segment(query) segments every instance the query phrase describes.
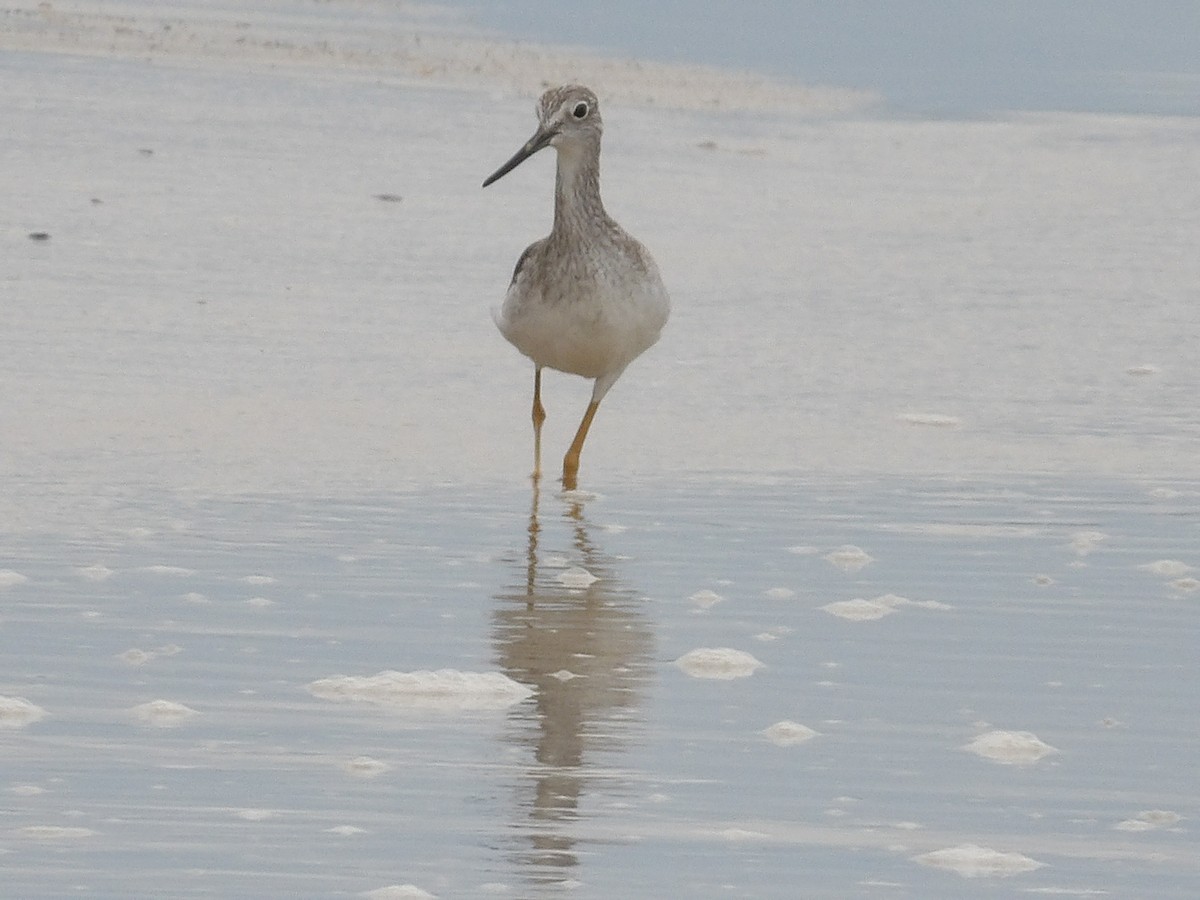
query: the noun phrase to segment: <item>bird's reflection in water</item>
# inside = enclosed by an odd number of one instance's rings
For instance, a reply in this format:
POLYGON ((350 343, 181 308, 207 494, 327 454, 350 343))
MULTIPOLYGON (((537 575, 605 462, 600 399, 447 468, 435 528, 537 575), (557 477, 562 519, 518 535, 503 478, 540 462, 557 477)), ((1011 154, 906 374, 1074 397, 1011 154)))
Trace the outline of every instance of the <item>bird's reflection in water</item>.
POLYGON ((605 790, 613 789, 614 756, 633 736, 644 685, 650 674, 652 639, 648 620, 641 612, 641 596, 622 582, 615 560, 599 549, 581 500, 555 497, 552 502, 566 505, 540 517, 538 491, 535 484, 524 558, 513 557, 513 583, 496 596, 493 636, 500 667, 509 677, 537 688, 534 700, 513 713, 510 740, 529 750, 533 761, 518 784, 518 805, 513 817, 519 867, 532 884, 552 884, 578 878, 573 824, 581 818, 581 800, 605 772, 605 790), (578 568, 597 579, 584 587, 587 578, 578 568))

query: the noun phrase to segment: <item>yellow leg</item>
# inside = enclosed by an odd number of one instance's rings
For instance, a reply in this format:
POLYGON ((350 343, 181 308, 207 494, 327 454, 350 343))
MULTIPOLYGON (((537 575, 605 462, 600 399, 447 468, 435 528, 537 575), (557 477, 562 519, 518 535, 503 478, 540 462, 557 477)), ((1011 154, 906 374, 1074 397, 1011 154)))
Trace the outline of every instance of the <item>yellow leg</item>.
POLYGON ((586 411, 572 443, 563 460, 563 485, 566 490, 576 490, 580 457, 583 445, 600 402, 591 402, 586 411))
POLYGON ((535 367, 535 379, 532 412, 532 419, 534 430, 534 466, 532 478, 536 483, 540 478, 541 472, 540 460, 541 456, 541 438, 542 426, 546 418, 546 414, 540 398, 541 367, 535 367))

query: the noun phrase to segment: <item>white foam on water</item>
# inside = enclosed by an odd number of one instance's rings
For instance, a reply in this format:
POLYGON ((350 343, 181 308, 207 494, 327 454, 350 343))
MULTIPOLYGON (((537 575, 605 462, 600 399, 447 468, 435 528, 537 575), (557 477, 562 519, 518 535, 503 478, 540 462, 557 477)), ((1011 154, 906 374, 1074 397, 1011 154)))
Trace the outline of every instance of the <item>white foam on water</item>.
POLYGON ((685 673, 696 678, 722 680, 729 680, 748 677, 764 665, 750 653, 730 648, 697 648, 681 656, 675 663, 685 673))
POLYGON ((179 726, 198 715, 198 711, 180 703, 163 699, 158 699, 131 708, 129 712, 139 721, 145 725, 162 728, 170 728, 179 726))
POLYGON ((372 676, 333 676, 310 683, 307 690, 315 697, 336 702, 367 703, 388 707, 436 710, 469 710, 504 709, 533 695, 533 689, 497 672, 467 672, 450 669, 434 671, 425 670, 410 672, 387 670, 372 676))
POLYGON ((27 583, 29 580, 25 575, 10 569, 0 569, 0 589, 9 588, 21 584, 27 583))
POLYGON ((937 413, 917 412, 907 412, 897 415, 897 421, 911 425, 944 428, 958 428, 961 424, 961 419, 955 416, 937 413))
POLYGON ((856 598, 849 600, 837 601, 824 605, 820 609, 834 616, 851 621, 874 621, 897 612, 895 605, 861 598, 856 598))
POLYGON ((582 567, 574 566, 558 574, 556 578, 563 586, 573 590, 584 590, 600 579, 582 567))
POLYGON ((15 837, 44 841, 77 840, 94 836, 97 832, 89 828, 81 827, 46 825, 34 825, 15 829, 8 833, 15 837))
POLYGON ((588 503, 602 499, 600 494, 582 489, 562 490, 559 495, 564 500, 574 503, 588 503))
POLYGON ((1176 499, 1180 497, 1185 496, 1186 492, 1172 488, 1164 487, 1157 487, 1148 491, 1148 496, 1157 501, 1167 501, 1176 499))
POLYGON ((40 720, 47 715, 46 710, 22 697, 0 696, 0 728, 21 728, 40 720))
POLYGON ((373 900, 434 900, 437 896, 412 884, 394 884, 363 892, 360 896, 373 900))
POLYGON ((717 832, 718 836, 730 842, 757 842, 768 840, 771 836, 764 832, 740 828, 727 828, 717 832))
POLYGON ((688 599, 696 607, 701 610, 706 610, 711 608, 717 604, 722 602, 725 598, 713 591, 707 589, 703 589, 692 594, 688 599))
POLYGON ((1139 569, 1160 577, 1174 578, 1185 575, 1194 569, 1193 567, 1179 560, 1164 559, 1139 565, 1139 569))
POLYGON ((820 735, 820 733, 802 724, 789 720, 782 720, 761 731, 760 734, 764 735, 770 742, 782 747, 800 745, 820 735))
POLYGON ((790 626, 784 625, 777 625, 755 635, 755 639, 763 642, 774 641, 793 633, 795 629, 790 626))
POLYGON ((1091 530, 1074 533, 1070 542, 1070 548, 1078 555, 1082 557, 1091 553, 1102 542, 1108 539, 1108 535, 1098 531, 1091 530))
POLYGON ((277 812, 269 809, 255 808, 245 808, 232 811, 236 818, 252 822, 266 821, 277 817, 277 812))
POLYGON ((1116 830, 1135 832, 1167 828, 1178 824, 1182 819, 1181 815, 1173 811, 1155 809, 1142 811, 1135 816, 1117 823, 1112 827, 1116 830))
POLYGON ((78 568, 76 571, 80 577, 90 581, 98 582, 106 580, 114 574, 114 570, 100 564, 96 564, 91 566, 78 568))
POLYGON ((861 570, 873 561, 873 557, 860 547, 853 545, 845 545, 825 554, 824 559, 847 574, 852 574, 861 570))
POLYGON ((339 764, 343 771, 350 775, 361 778, 374 778, 390 770, 391 766, 375 758, 366 755, 354 757, 339 764))
POLYGON ((1014 731, 994 730, 980 735, 961 748, 991 761, 1009 765, 1031 765, 1048 756, 1059 753, 1057 749, 1043 742, 1033 733, 1026 731, 1014 731))
POLYGON ((1005 877, 1022 874, 1042 868, 1045 864, 1017 852, 1005 852, 973 844, 964 844, 919 855, 911 859, 919 864, 956 873, 964 877, 1005 877))
MULTIPOLYGON (((952 610, 954 607, 941 601, 931 600, 924 600, 916 601, 903 598, 895 598, 898 602, 897 605, 903 605, 910 606, 922 609, 935 610, 952 610)), ((893 597, 896 595, 884 595, 887 597, 893 597)))
POLYGON ((916 601, 893 594, 886 594, 869 600, 861 598, 833 602, 818 608, 832 615, 851 621, 873 621, 894 613, 902 607, 913 607, 934 610, 948 610, 954 608, 939 601, 930 600, 916 601))
POLYGON ((161 564, 139 567, 137 571, 149 574, 183 577, 190 577, 196 574, 195 570, 189 568, 177 566, 161 564))
POLYGON ((934 522, 932 523, 909 523, 884 525, 883 530, 894 533, 926 535, 940 537, 957 537, 969 539, 1008 538, 1024 538, 1033 537, 1044 533, 1045 529, 1026 525, 934 522))

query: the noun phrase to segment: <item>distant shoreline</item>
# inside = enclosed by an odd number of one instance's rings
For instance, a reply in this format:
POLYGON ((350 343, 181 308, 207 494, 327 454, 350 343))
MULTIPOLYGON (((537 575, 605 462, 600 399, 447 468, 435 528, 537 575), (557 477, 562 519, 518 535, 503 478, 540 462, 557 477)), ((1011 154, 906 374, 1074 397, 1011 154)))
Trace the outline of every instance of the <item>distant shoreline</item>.
POLYGON ((882 103, 874 92, 835 87, 811 86, 752 73, 701 66, 611 58, 584 49, 505 40, 416 13, 382 7, 318 8, 303 4, 230 10, 175 5, 167 9, 136 3, 44 3, 28 9, 9 9, 0 14, 0 50, 66 54, 183 65, 202 63, 277 69, 286 67, 388 75, 426 85, 499 91, 504 94, 534 95, 551 83, 582 81, 597 86, 608 100, 630 105, 717 112, 766 110, 802 115, 823 116, 862 113, 882 103))

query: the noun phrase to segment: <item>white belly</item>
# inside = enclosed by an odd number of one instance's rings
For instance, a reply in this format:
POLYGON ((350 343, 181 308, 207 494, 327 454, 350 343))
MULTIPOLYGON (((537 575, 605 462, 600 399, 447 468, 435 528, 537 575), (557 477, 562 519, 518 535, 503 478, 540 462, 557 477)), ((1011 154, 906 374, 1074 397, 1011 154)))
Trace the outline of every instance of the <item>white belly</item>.
POLYGON ((568 295, 549 296, 538 288, 533 278, 519 277, 511 286, 496 321, 503 335, 521 352, 539 365, 589 378, 597 378, 622 371, 630 362, 656 342, 669 315, 669 299, 656 270, 634 281, 620 280, 615 283, 601 278, 576 285, 568 295))

